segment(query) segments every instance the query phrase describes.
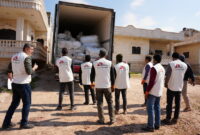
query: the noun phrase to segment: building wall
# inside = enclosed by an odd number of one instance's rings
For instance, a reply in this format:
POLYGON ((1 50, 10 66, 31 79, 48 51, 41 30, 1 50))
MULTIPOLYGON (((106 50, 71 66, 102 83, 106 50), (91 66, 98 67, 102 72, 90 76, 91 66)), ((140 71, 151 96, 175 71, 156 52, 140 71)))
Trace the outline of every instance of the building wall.
POLYGON ((120 53, 123 55, 124 59, 124 61, 126 61, 130 64, 130 68, 131 72, 141 72, 143 68, 144 64, 144 60, 145 56, 149 54, 149 40, 147 39, 137 38, 129 37, 115 36, 114 39, 114 46, 113 61, 116 61, 116 55, 120 53), (141 54, 132 54, 132 48, 133 46, 137 47, 141 47, 141 54))
POLYGON ((4 19, 0 18, 1 22, 0 20, 0 29, 10 29, 16 31, 16 20, 12 20, 4 19))
POLYGON ((183 54, 185 52, 189 52, 189 58, 186 59, 186 60, 190 65, 191 63, 191 65, 193 69, 196 74, 200 74, 200 43, 196 44, 192 44, 181 46, 175 47, 175 51, 181 54, 183 54))
POLYGON ((170 52, 170 48, 169 43, 171 42, 165 42, 159 41, 161 42, 150 42, 150 50, 151 52, 155 52, 155 50, 162 50, 164 56, 167 56, 167 52, 170 52))
POLYGON ((0 73, 5 73, 7 70, 8 66, 11 61, 9 60, 12 58, 0 58, 0 73))

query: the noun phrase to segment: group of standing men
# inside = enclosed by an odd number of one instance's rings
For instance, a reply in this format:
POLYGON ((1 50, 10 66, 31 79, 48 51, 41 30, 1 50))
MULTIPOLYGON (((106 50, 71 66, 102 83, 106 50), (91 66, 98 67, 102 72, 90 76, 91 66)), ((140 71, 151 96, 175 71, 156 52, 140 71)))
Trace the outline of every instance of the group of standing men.
MULTIPOLYGON (((183 62, 185 58, 177 53, 172 54, 173 61, 169 63, 166 71, 160 63, 161 59, 161 55, 154 55, 153 60, 153 65, 151 62, 152 57, 147 56, 145 60, 147 64, 146 65, 143 72, 143 77, 142 84, 144 89, 145 101, 144 105, 147 106, 148 120, 147 127, 142 129, 146 131, 153 131, 160 128, 160 99, 164 85, 167 87, 167 115, 165 120, 162 121, 166 124, 176 123, 179 117, 180 107, 180 95, 182 90, 185 90, 184 94, 187 105, 185 110, 187 111, 191 110, 187 94, 187 82, 188 78, 191 78, 194 85, 194 77, 191 68, 183 62), (173 98, 175 97, 175 114, 173 119, 171 120, 173 98)), ((97 102, 98 115, 99 119, 97 122, 101 124, 105 123, 103 108, 103 96, 105 96, 108 106, 110 119, 109 124, 113 124, 115 121, 115 114, 119 114, 119 101, 120 93, 122 93, 123 103, 123 113, 127 115, 127 97, 126 99, 127 90, 130 86, 129 80, 130 76, 129 71, 129 65, 125 62, 123 62, 123 57, 120 53, 116 57, 116 65, 113 66, 112 62, 106 59, 107 54, 106 50, 100 50, 99 55, 99 59, 92 63, 90 61, 91 59, 89 55, 85 55, 85 62, 81 66, 81 70, 79 75, 80 79, 80 84, 83 85, 85 93, 85 105, 89 105, 89 90, 91 93, 94 106, 97 102), (115 92, 115 108, 114 110, 112 92, 115 92), (93 90, 95 86, 96 92, 93 90)), ((2 126, 3 129, 7 129, 15 125, 11 121, 12 115, 18 106, 21 98, 23 102, 21 128, 33 128, 34 125, 28 124, 28 118, 31 102, 31 90, 30 86, 31 78, 31 74, 38 68, 37 64, 32 67, 31 59, 30 57, 33 52, 33 45, 25 44, 22 52, 19 53, 13 56, 9 68, 9 78, 13 80, 12 86, 13 88, 13 97, 12 102, 8 110, 2 126)), ((55 61, 59 71, 59 80, 60 84, 59 101, 57 108, 57 110, 62 110, 62 104, 63 96, 66 86, 68 87, 71 104, 71 110, 75 110, 74 101, 74 90, 73 63, 72 59, 67 56, 68 52, 67 48, 62 48, 62 57, 55 61)))
POLYGON ((170 62, 167 67, 166 72, 165 71, 165 70, 160 63, 161 61, 161 56, 159 55, 154 55, 153 60, 153 65, 151 62, 151 58, 152 57, 148 56, 145 58, 146 64, 143 71, 143 78, 141 83, 143 86, 145 98, 145 103, 141 106, 145 106, 147 107, 147 111, 148 117, 147 127, 143 128, 143 130, 152 132, 159 129, 161 124, 160 117, 160 100, 164 86, 167 88, 167 98, 166 115, 166 119, 162 120, 162 123, 167 125, 171 124, 175 124, 178 122, 180 110, 181 96, 181 92, 186 105, 186 109, 185 107, 184 111, 191 111, 191 109, 188 96, 187 95, 187 83, 190 78, 190 80, 192 85, 194 85, 194 75, 191 68, 188 64, 185 63, 185 57, 175 52, 175 53, 172 54, 173 61, 170 62), (175 100, 175 110, 173 119, 171 116, 172 114, 172 108, 174 98, 175 100))

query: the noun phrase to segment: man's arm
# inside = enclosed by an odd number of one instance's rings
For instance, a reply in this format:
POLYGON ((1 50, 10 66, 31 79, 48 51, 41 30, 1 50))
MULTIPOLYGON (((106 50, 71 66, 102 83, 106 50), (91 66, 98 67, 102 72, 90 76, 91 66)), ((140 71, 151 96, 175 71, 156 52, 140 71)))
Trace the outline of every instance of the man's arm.
POLYGON ((149 83, 147 87, 147 92, 149 93, 153 87, 154 86, 157 73, 155 69, 156 68, 151 68, 150 74, 150 78, 149 83))
POLYGON ((12 72, 12 65, 13 64, 9 63, 7 73, 8 73, 8 77, 11 81, 13 77, 12 72))
POLYGON ((111 66, 110 73, 111 85, 114 86, 115 81, 115 77, 114 68, 115 67, 111 66))
POLYGON ((30 75, 34 72, 32 68, 32 62, 31 57, 27 57, 24 62, 25 70, 28 75, 30 75))
POLYGON ((94 66, 92 66, 91 77, 91 83, 93 83, 95 79, 95 74, 96 76, 95 71, 95 70, 94 66))
POLYGON ((79 78, 80 83, 82 86, 82 69, 80 67, 79 78))
POLYGON ((71 68, 72 74, 74 71, 73 65, 74 65, 73 61, 72 60, 71 64, 71 68))
POLYGON ((169 87, 167 86, 169 81, 169 80, 171 76, 172 70, 170 64, 168 64, 165 75, 165 87, 169 87))
POLYGON ((188 69, 189 77, 192 81, 193 83, 195 80, 195 79, 193 71, 190 65, 188 65, 188 69))
POLYGON ((116 79, 117 75, 116 69, 114 67, 114 79, 116 79))
POLYGON ((151 68, 148 64, 145 66, 145 74, 143 80, 146 80, 148 76, 149 72, 151 68))

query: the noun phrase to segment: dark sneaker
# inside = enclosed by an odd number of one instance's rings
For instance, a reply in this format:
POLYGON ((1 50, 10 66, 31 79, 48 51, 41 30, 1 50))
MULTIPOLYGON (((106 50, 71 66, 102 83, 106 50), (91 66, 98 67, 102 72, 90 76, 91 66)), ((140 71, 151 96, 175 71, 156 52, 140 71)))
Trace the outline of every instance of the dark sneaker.
POLYGON ((144 131, 147 132, 154 132, 154 129, 153 128, 145 127, 141 129, 144 131))
POLYGON ((125 116, 127 113, 127 111, 125 109, 123 113, 125 116))
POLYGON ((183 112, 187 112, 192 111, 190 107, 186 107, 183 111, 183 112))
POLYGON ((115 110, 115 114, 118 115, 119 113, 119 111, 117 110, 115 110))
POLYGON ((160 128, 160 126, 155 126, 155 130, 159 130, 160 128))
POLYGON ((59 106, 55 109, 58 110, 62 110, 62 106, 59 106))
POLYGON ((93 102, 93 105, 96 105, 96 102, 93 102))
POLYGON ((177 124, 178 120, 179 119, 172 119, 171 122, 171 124, 177 124))
POLYGON ((70 111, 76 110, 75 106, 71 106, 70 110, 72 110, 70 111))
POLYGON ((111 120, 108 124, 111 125, 115 123, 115 120, 111 120))
POLYGON ((11 122, 9 125, 4 125, 3 124, 2 129, 8 129, 16 126, 16 124, 11 122))
POLYGON ((34 128, 34 125, 30 124, 25 124, 27 125, 22 125, 21 124, 20 129, 30 129, 34 128))
POLYGON ((98 120, 97 123, 100 124, 105 124, 105 122, 101 120, 98 120))
POLYGON ((172 122, 168 119, 165 119, 160 122, 165 125, 170 125, 171 123, 172 122))
POLYGON ((89 105, 90 104, 86 102, 82 103, 85 105, 89 105))
POLYGON ((146 103, 145 103, 140 106, 142 107, 146 107, 146 103))

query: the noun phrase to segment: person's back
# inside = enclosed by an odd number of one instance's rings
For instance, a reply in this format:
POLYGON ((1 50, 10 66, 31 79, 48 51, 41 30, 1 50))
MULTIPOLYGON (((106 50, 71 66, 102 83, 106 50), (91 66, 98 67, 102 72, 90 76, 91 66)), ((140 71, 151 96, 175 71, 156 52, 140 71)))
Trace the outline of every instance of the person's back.
POLYGON ((82 63, 81 66, 82 75, 81 76, 82 84, 85 85, 91 85, 91 77, 92 63, 90 62, 84 62, 86 63, 82 63))
POLYGON ((187 69, 187 65, 183 62, 178 59, 176 60, 175 60, 169 63, 169 64, 171 68, 171 74, 168 84, 168 88, 173 91, 182 91, 183 85, 184 76, 187 69))
POLYGON ((111 61, 108 60, 104 58, 102 58, 94 62, 95 74, 95 87, 98 88, 109 88, 111 87, 110 74, 110 70, 112 65, 111 61))
POLYGON ((103 124, 105 123, 104 119, 105 121, 103 110, 103 98, 105 95, 106 100, 108 104, 109 115, 110 117, 110 122, 108 123, 113 124, 115 121, 114 112, 112 96, 112 92, 114 89, 114 69, 112 65, 112 62, 108 60, 105 58, 107 54, 106 50, 100 50, 99 55, 100 59, 96 61, 93 63, 92 74, 92 81, 95 80, 96 96, 97 101, 98 115, 99 119, 97 122, 101 124, 103 124))
POLYGON ((115 87, 118 89, 126 89, 130 87, 129 78, 129 65, 127 63, 121 62, 115 65, 116 74, 115 87))
POLYGON ((67 56, 63 56, 57 60, 56 65, 58 66, 59 70, 59 76, 60 82, 69 82, 73 81, 73 75, 71 67, 72 65, 72 59, 67 56))
POLYGON ((153 88, 152 89, 150 92, 150 94, 154 95, 154 96, 158 97, 162 96, 162 92, 164 87, 165 70, 163 66, 159 63, 153 66, 153 67, 156 71, 156 76, 153 88))
POLYGON ((63 48, 62 51, 62 57, 57 60, 56 63, 57 66, 59 71, 59 79, 60 85, 59 98, 59 102, 57 107, 56 110, 62 110, 62 107, 63 95, 67 85, 68 88, 68 90, 70 97, 71 106, 70 110, 74 110, 75 109, 74 106, 74 84, 73 80, 74 80, 72 69, 73 65, 72 63, 72 59, 67 56, 68 52, 67 48, 63 48))
POLYGON ((24 60, 25 62, 25 59, 29 56, 26 53, 22 52, 16 54, 12 57, 11 61, 13 74, 13 83, 20 84, 26 84, 31 82, 31 76, 32 75, 28 74, 27 73, 24 67, 25 67, 24 60))

